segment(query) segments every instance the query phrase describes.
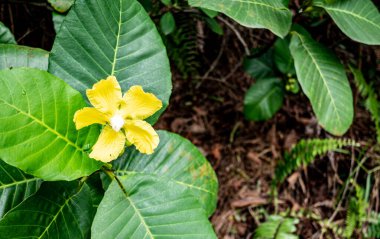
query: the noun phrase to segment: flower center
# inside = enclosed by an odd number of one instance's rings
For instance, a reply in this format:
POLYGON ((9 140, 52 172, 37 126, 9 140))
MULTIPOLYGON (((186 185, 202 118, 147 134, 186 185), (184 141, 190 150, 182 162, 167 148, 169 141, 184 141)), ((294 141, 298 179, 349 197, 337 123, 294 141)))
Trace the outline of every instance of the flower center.
POLYGON ((116 130, 114 131, 119 132, 122 127, 124 126, 125 122, 123 118, 123 117, 118 114, 115 114, 110 120, 110 124, 113 130, 116 130))

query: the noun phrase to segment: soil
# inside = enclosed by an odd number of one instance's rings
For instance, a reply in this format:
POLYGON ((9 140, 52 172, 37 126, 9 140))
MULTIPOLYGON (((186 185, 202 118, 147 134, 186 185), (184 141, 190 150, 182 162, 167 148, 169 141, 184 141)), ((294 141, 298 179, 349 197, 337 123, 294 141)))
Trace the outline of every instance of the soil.
MULTIPOLYGON (((356 140, 363 146, 356 148, 348 148, 351 154, 330 153, 325 157, 318 158, 314 163, 295 172, 278 189, 278 209, 274 205, 270 189, 276 165, 286 151, 299 140, 305 138, 323 138, 332 137, 318 125, 307 98, 302 94, 287 94, 283 107, 272 119, 264 122, 252 122, 244 119, 243 110, 243 100, 245 92, 254 80, 244 72, 242 65, 246 49, 259 48, 267 48, 272 45, 275 38, 269 31, 243 28, 225 16, 220 16, 218 20, 224 29, 224 36, 218 36, 209 31, 202 23, 198 23, 200 41, 198 49, 201 53, 201 65, 199 76, 185 79, 173 66, 173 92, 170 105, 155 127, 180 134, 194 143, 209 160, 216 171, 219 181, 219 198, 217 210, 211 219, 219 238, 251 238, 256 227, 264 219, 264 215, 279 212, 304 212, 299 216, 298 235, 302 238, 338 238, 330 231, 322 236, 320 223, 321 219, 330 219, 342 227, 346 215, 347 197, 353 188, 348 188, 348 193, 340 200, 349 173, 352 169, 354 160, 360 160, 359 155, 364 154, 370 159, 365 162, 366 167, 370 169, 379 165, 380 155, 375 146, 376 138, 374 127, 369 114, 363 106, 363 101, 352 83, 355 102, 355 117, 353 125, 344 137, 356 140)), ((0 20, 10 27, 19 45, 26 45, 50 50, 55 36, 51 15, 52 9, 43 1, 26 1, 0 0, 0 20)), ((331 20, 327 20, 318 27, 314 27, 311 32, 314 37, 337 53, 338 57, 346 63, 356 63, 364 69, 371 69, 377 76, 374 86, 379 86, 380 60, 380 47, 367 46, 353 42, 341 33, 331 20)), ((374 173, 373 188, 370 197, 370 208, 379 213, 380 201, 379 193, 380 183, 380 172, 374 173)), ((358 183, 365 185, 366 174, 360 169, 356 175, 358 183)), ((379 7, 380 1, 374 1, 379 7)))

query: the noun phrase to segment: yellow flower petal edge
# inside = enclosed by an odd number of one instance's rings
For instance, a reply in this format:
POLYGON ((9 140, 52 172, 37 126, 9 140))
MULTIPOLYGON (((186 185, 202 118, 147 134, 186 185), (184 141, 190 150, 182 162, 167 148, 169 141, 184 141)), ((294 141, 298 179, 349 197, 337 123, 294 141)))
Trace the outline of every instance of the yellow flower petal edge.
POLYGON ((125 122, 124 128, 127 140, 131 143, 135 145, 137 150, 142 153, 147 154, 152 154, 157 147, 159 143, 159 136, 150 124, 142 120, 129 120, 125 122))
POLYGON ((115 76, 110 76, 105 80, 100 80, 98 83, 94 84, 93 88, 86 91, 87 96, 91 104, 97 109, 102 112, 107 114, 112 115, 117 111, 122 100, 122 95, 121 88, 115 76))
POLYGON ((89 156, 99 161, 106 162, 106 163, 111 161, 115 159, 123 152, 125 145, 125 141, 126 141, 124 133, 120 131, 118 132, 114 131, 110 126, 105 126, 100 135, 98 140, 94 146, 93 145, 92 151, 89 156))
POLYGON ((162 108, 162 103, 154 94, 145 92, 141 86, 132 86, 125 94, 122 98, 121 88, 115 76, 110 76, 105 80, 101 80, 93 86, 93 88, 86 91, 88 97, 94 108, 87 107, 77 111, 74 116, 74 120, 77 130, 95 123, 105 125, 97 141, 93 147, 89 157, 102 162, 109 162, 116 159, 124 150, 127 142, 128 145, 135 145, 136 149, 142 153, 147 154, 152 154, 159 143, 159 136, 150 124, 142 120, 147 118, 162 108))
POLYGON ((155 113, 162 108, 162 103, 154 94, 150 93, 146 93, 141 86, 132 86, 125 94, 123 98, 123 103, 121 109, 123 116, 127 119, 139 119, 143 120, 151 116, 155 113))
POLYGON ((107 117, 101 112, 94 108, 87 107, 77 111, 76 112, 74 116, 74 120, 76 127, 77 130, 82 129, 80 128, 86 127, 93 124, 98 124, 105 125, 107 122, 107 117))

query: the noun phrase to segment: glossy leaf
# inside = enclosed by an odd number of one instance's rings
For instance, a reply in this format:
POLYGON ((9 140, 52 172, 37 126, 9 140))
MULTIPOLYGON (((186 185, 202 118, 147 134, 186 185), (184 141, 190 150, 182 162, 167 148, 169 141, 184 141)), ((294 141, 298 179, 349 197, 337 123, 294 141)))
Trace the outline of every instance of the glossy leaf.
POLYGON ((312 105, 314 111, 321 126, 330 133, 336 135, 343 135, 349 128, 353 120, 353 101, 352 92, 343 66, 339 61, 334 54, 329 51, 326 47, 313 40, 310 36, 296 32, 293 33, 290 46, 290 50, 295 62, 297 77, 303 91, 309 99, 312 105))
POLYGON ((356 41, 367 44, 372 45, 380 45, 380 15, 379 11, 375 5, 373 4, 371 0, 339 0, 331 2, 326 2, 323 0, 315 0, 314 5, 324 8, 327 12, 333 19, 338 26, 347 36, 356 41))
POLYGON ((52 6, 55 10, 61 13, 63 13, 69 10, 72 5, 74 4, 75 0, 48 0, 48 1, 52 6))
POLYGON ((120 177, 120 182, 123 188, 114 180, 106 192, 103 200, 100 205, 94 220, 91 231, 93 239, 110 239, 127 238, 131 239, 176 238, 203 239, 216 238, 212 228, 202 207, 193 195, 184 187, 182 187, 175 183, 152 176, 139 174, 120 177))
POLYGON ((84 239, 89 237, 93 213, 90 191, 85 183, 78 190, 78 182, 55 182, 43 183, 39 191, 34 195, 30 197, 8 213, 0 222, 0 237, 9 239, 16 238, 55 238, 66 239, 79 238, 84 239))
POLYGON ((193 144, 184 138, 178 135, 164 131, 158 131, 160 139, 160 143, 154 154, 150 155, 145 155, 141 154, 136 150, 127 149, 127 152, 118 160, 113 163, 113 168, 117 175, 142 174, 150 175, 174 183, 181 188, 189 189, 194 196, 201 202, 208 215, 212 214, 216 208, 218 183, 214 170, 206 159, 193 144))
POLYGON ((173 15, 171 12, 167 12, 161 17, 160 21, 160 25, 161 31, 165 34, 163 35, 168 35, 172 33, 175 30, 176 26, 175 20, 173 15))
POLYGON ((42 180, 31 176, 24 173, 20 170, 7 164, 0 159, 0 218, 2 218, 8 211, 16 206, 33 194, 39 189, 42 180))
POLYGON ((6 26, 1 22, 0 23, 0 44, 17 44, 17 43, 12 33, 8 27, 6 26))
POLYGON ((283 86, 281 81, 277 78, 261 78, 255 83, 250 87, 245 96, 244 103, 244 114, 247 119, 256 121, 260 121, 267 120, 273 117, 276 112, 282 107, 284 95, 283 86))
POLYGON ((221 12, 232 18, 244 26, 256 28, 265 28, 271 30, 275 34, 281 37, 285 37, 288 33, 291 25, 292 15, 289 9, 283 4, 283 0, 247 0, 243 1, 239 0, 189 0, 190 6, 199 7, 216 11, 221 12))
POLYGON ((49 64, 49 72, 63 79, 74 88, 81 92, 86 99, 85 91, 92 87, 94 83, 111 75, 116 76, 124 92, 134 85, 141 85, 145 91, 153 93, 162 101, 164 107, 148 121, 154 123, 166 107, 171 93, 171 76, 169 63, 165 48, 154 24, 141 5, 135 0, 121 0, 117 1, 99 0, 90 1, 84 0, 77 0, 65 19, 54 43, 49 64))
POLYGON ((0 55, 3 57, 0 57, 0 69, 12 68, 21 67, 28 67, 35 68, 43 70, 48 70, 48 64, 49 52, 38 48, 33 48, 29 47, 10 44, 0 44, 0 55))
POLYGON ((288 38, 284 39, 277 39, 274 45, 274 61, 276 66, 281 73, 286 74, 295 75, 294 61, 289 49, 289 44, 290 42, 288 38))
POLYGON ((245 72, 246 72, 252 77, 256 79, 272 77, 276 77, 274 59, 272 48, 260 56, 256 58, 246 58, 243 64, 245 72))
POLYGON ((0 122, 0 158, 10 165, 17 167, 30 174, 46 180, 72 180, 92 173, 101 167, 101 163, 89 158, 87 150, 93 145, 99 134, 99 130, 97 126, 87 128, 77 131, 73 122, 73 116, 76 110, 84 107, 85 103, 80 94, 58 78, 44 71, 28 68, 17 68, 10 70, 0 70, 0 109, 1 113, 0 122))

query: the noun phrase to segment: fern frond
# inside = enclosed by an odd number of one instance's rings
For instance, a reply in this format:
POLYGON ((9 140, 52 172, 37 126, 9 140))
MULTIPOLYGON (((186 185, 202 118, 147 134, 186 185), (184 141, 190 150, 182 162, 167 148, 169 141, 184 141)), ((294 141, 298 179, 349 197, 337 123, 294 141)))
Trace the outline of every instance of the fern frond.
POLYGON ((273 216, 269 216, 268 220, 265 222, 259 225, 255 232, 254 239, 279 239, 283 238, 292 239, 298 239, 299 237, 293 234, 297 230, 296 226, 299 222, 299 220, 298 219, 290 218, 286 218, 276 215, 271 215, 273 216))
POLYGON ((370 112, 372 120, 375 124, 377 138, 377 142, 380 143, 380 103, 378 100, 378 96, 371 85, 367 83, 361 71, 350 66, 350 70, 351 70, 354 76, 354 80, 359 92, 364 99, 365 99, 365 103, 364 104, 367 110, 370 112))
POLYGON ((284 181, 291 173, 302 166, 306 166, 310 164, 314 161, 315 157, 321 155, 325 154, 330 151, 336 151, 346 146, 359 146, 355 141, 348 139, 335 139, 331 138, 329 139, 313 139, 301 140, 289 153, 285 153, 284 160, 279 162, 278 166, 276 167, 275 174, 274 184, 280 183, 284 181))
POLYGON ((369 223, 368 227, 365 233, 365 238, 380 238, 380 214, 373 212, 371 212, 373 220, 369 223))

